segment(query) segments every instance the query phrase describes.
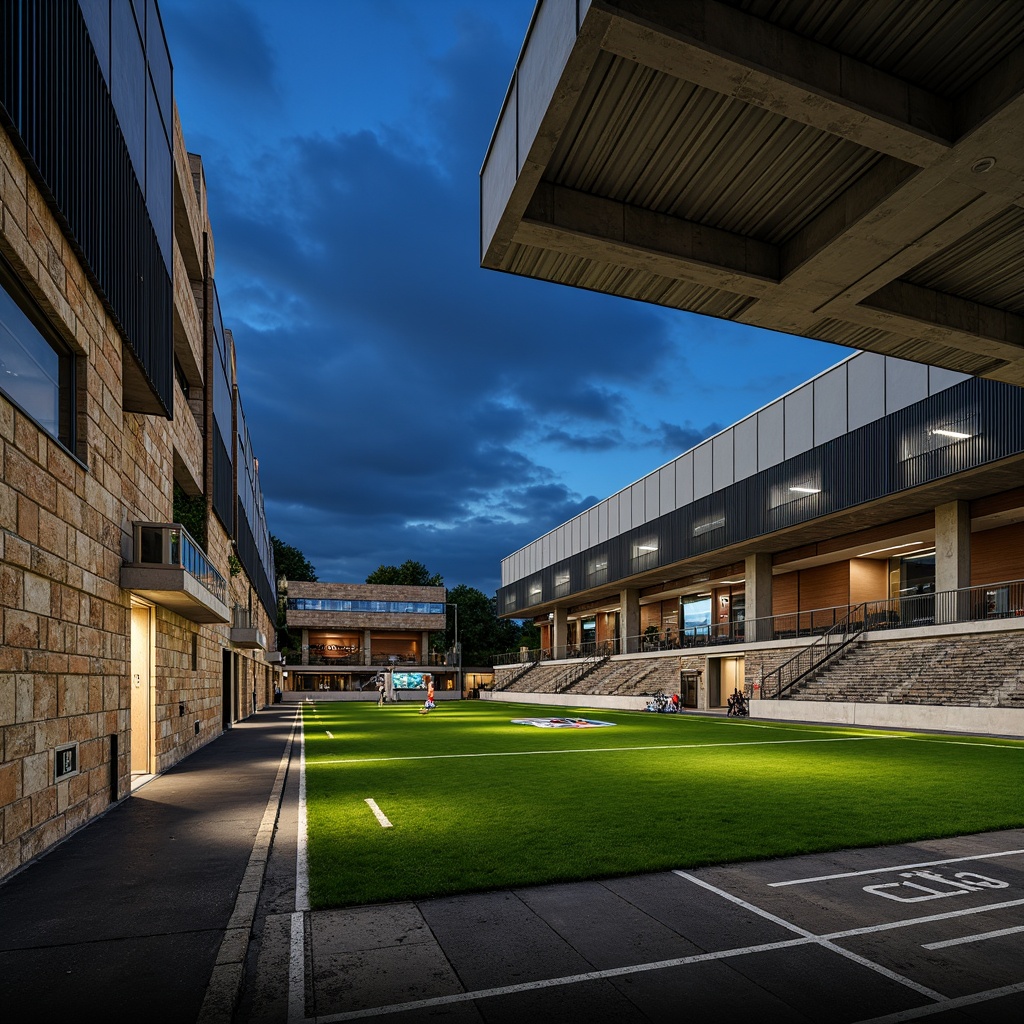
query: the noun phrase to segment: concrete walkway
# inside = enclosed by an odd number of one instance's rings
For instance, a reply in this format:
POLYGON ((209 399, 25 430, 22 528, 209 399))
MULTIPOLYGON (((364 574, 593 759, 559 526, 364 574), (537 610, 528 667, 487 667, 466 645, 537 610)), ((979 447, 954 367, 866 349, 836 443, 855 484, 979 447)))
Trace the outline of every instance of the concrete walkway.
POLYGON ((323 1024, 369 1018, 412 1024, 424 1021, 586 1024, 695 1021, 834 1022, 917 1020, 1003 1024, 1024 1020, 1024 829, 883 848, 333 911, 297 911, 299 780, 294 707, 261 711, 168 772, 0 887, 0 1019, 17 1024, 74 1019, 179 1024, 323 1024))

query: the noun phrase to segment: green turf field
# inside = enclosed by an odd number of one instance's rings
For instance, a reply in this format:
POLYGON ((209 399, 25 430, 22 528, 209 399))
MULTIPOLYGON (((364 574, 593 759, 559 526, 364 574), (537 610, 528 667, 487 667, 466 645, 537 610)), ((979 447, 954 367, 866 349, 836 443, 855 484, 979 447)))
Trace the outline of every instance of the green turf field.
POLYGON ((1024 741, 893 732, 681 715, 543 707, 482 702, 444 702, 426 716, 413 704, 338 703, 306 704, 304 714, 311 902, 317 908, 450 894, 463 891, 602 877, 912 840, 1024 826, 1024 741), (578 716, 614 722, 613 728, 547 729, 511 724, 513 718, 578 716), (393 827, 383 828, 365 800, 373 799, 393 827))

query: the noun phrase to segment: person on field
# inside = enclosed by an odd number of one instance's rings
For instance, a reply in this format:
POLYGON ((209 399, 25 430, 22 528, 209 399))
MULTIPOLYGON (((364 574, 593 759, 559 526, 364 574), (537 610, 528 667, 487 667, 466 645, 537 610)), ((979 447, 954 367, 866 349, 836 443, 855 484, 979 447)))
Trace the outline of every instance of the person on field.
POLYGON ((383 706, 385 700, 386 688, 384 679, 380 678, 378 681, 378 692, 379 696, 378 701, 378 706, 383 706))
POLYGON ((428 676, 427 689, 427 698, 421 713, 425 713, 432 709, 436 706, 434 698, 435 696, 435 690, 432 678, 432 676, 428 676))

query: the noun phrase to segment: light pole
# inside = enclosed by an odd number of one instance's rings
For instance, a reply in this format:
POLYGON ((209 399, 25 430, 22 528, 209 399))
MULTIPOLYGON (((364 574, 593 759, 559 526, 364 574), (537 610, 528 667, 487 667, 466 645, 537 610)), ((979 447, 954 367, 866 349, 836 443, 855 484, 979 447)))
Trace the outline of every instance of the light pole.
POLYGON ((458 603, 446 602, 446 608, 454 608, 454 637, 452 653, 455 660, 456 674, 458 688, 461 694, 463 690, 462 683, 461 654, 461 649, 458 637, 458 603))

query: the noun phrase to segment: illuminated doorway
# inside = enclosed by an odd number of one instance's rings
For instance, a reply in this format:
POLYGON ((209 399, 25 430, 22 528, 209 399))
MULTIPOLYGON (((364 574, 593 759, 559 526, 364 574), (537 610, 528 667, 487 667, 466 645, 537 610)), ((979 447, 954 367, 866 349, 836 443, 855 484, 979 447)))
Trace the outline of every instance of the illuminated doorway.
POLYGON ((722 707, 726 706, 729 696, 737 689, 743 692, 744 682, 744 658, 740 657, 708 658, 709 687, 708 700, 710 708, 722 707))
POLYGON ((130 749, 131 753, 131 774, 136 775, 151 774, 152 767, 152 606, 133 600, 131 604, 131 656, 130 661, 131 683, 130 691, 131 719, 130 749))

